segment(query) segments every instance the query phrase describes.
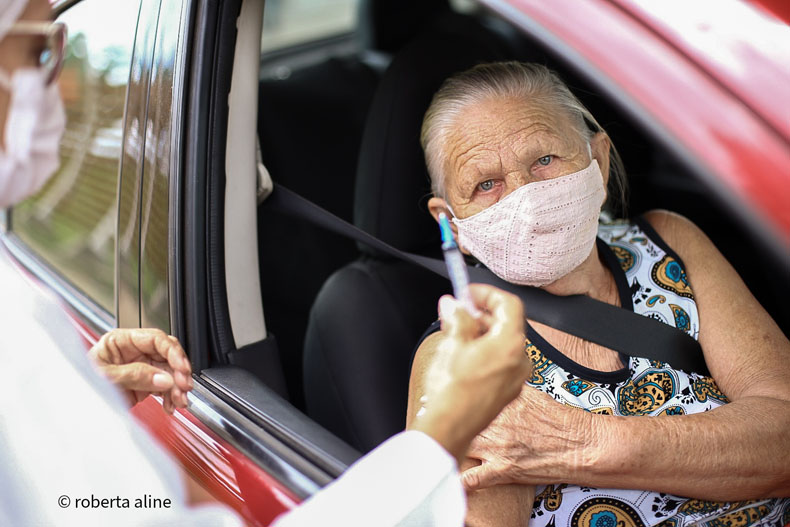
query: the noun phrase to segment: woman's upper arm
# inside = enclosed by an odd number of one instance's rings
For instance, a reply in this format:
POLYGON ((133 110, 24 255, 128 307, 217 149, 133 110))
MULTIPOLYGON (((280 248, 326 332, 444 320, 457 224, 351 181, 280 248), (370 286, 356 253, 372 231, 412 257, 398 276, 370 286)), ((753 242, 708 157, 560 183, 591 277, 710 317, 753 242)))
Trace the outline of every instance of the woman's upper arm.
POLYGON ((442 331, 433 333, 423 340, 416 353, 412 366, 410 377, 406 424, 409 425, 421 406, 420 399, 425 394, 425 386, 429 382, 427 378, 430 367, 436 359, 438 355, 440 343, 444 340, 444 335, 442 331))
POLYGON ((696 301, 700 319, 699 339, 709 370, 721 390, 732 400, 748 395, 787 398, 784 387, 790 374, 790 343, 778 326, 751 293, 735 270, 702 231, 689 220, 677 214, 665 211, 652 211, 645 214, 645 218, 672 249, 676 251, 686 265, 686 272, 696 301))

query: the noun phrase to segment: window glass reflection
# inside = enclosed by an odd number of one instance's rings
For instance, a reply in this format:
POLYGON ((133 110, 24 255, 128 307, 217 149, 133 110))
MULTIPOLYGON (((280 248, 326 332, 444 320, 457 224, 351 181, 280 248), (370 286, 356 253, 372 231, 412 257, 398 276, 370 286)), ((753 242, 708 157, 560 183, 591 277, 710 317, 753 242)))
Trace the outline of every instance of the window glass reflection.
POLYGON ((118 172, 122 142, 123 116, 138 6, 137 2, 108 2, 101 0, 86 0, 67 10, 59 19, 69 26, 67 55, 59 82, 68 121, 61 145, 61 168, 38 194, 15 208, 12 217, 12 229, 68 280, 110 313, 114 313, 114 265, 118 172))

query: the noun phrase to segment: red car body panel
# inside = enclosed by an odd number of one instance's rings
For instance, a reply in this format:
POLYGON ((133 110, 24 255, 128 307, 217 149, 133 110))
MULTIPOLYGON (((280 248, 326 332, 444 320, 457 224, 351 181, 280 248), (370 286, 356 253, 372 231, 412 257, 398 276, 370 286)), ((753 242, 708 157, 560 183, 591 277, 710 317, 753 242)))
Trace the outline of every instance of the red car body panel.
POLYGON ((767 11, 742 2, 697 2, 654 2, 642 0, 615 0, 621 6, 630 10, 643 22, 690 58, 740 99, 781 134, 786 140, 790 140, 790 59, 790 26, 767 11))
MULTIPOLYGON (((605 77, 604 83, 612 83, 673 137, 703 165, 712 185, 723 183, 735 200, 745 204, 775 230, 786 245, 790 238, 790 140, 752 108, 764 109, 780 103, 771 98, 777 91, 760 92, 760 86, 747 91, 752 99, 763 97, 766 102, 758 104, 751 99, 749 105, 719 79, 727 78, 730 83, 743 82, 718 70, 714 61, 708 61, 702 66, 693 58, 696 53, 700 58, 704 50, 696 50, 673 33, 674 37, 659 32, 658 28, 671 23, 668 13, 661 22, 645 22, 650 18, 648 12, 625 0, 592 0, 585 2, 562 0, 547 2, 540 0, 513 0, 506 2, 541 26, 591 64, 605 77)), ((755 15, 755 20, 763 20, 773 28, 775 19, 755 15)), ((681 17, 685 14, 680 7, 674 16, 681 17)), ((772 69, 788 68, 773 62, 772 69)), ((762 64, 770 64, 767 57, 762 64)))
POLYGON ((187 411, 178 410, 174 416, 164 414, 159 398, 150 397, 136 405, 131 411, 159 440, 188 472, 197 480, 217 499, 234 508, 251 525, 268 525, 279 514, 294 507, 299 501, 293 494, 235 448, 217 436, 187 411))
POLYGON ((754 0, 754 5, 762 8, 775 16, 787 24, 790 24, 790 3, 785 0, 754 0))

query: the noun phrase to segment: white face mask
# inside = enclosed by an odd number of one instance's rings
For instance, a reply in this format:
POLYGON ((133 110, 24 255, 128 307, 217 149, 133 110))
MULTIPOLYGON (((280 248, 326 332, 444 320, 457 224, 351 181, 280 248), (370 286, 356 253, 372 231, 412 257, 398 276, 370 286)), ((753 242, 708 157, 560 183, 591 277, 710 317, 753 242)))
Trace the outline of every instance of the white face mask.
POLYGON ((5 145, 0 145, 0 207, 6 207, 19 202, 38 191, 59 166, 59 146, 61 137, 65 127, 65 115, 62 102, 56 84, 46 85, 45 72, 39 69, 26 68, 15 71, 11 79, 6 72, 0 70, 0 88, 9 91, 10 99, 5 128, 5 145))
POLYGON ((525 184, 495 204, 468 218, 452 220, 458 228, 459 243, 500 278, 519 285, 542 286, 553 282, 569 273, 583 262, 590 254, 597 235, 599 213, 605 197, 602 175, 596 159, 581 171, 557 178, 525 184))

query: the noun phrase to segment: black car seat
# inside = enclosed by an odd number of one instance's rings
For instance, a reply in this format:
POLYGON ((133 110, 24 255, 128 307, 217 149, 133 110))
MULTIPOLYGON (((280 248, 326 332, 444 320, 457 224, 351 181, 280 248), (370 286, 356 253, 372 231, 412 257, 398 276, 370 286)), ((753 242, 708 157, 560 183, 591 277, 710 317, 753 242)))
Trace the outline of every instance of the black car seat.
MULTIPOLYGON (((360 245, 361 257, 333 274, 322 287, 311 310, 304 348, 304 382, 307 414, 364 453, 404 428, 411 352, 423 331, 436 317, 436 303, 440 295, 449 292, 449 282, 413 265, 388 258, 360 245)), ((440 257, 438 228, 426 209, 430 186, 419 139, 422 119, 432 96, 446 77, 479 63, 510 58, 514 53, 514 43, 505 35, 470 16, 448 13, 397 53, 379 85, 367 117, 357 170, 353 223, 399 249, 440 257)))
MULTIPOLYGON (((289 69, 287 75, 264 77, 259 86, 258 134, 260 138, 262 161, 277 182, 350 222, 353 216, 354 182, 362 134, 369 106, 380 78, 392 55, 419 32, 438 13, 448 9, 447 0, 362 0, 359 7, 358 30, 354 35, 358 52, 324 58, 301 67, 289 69)), ((291 403, 303 408, 302 371, 302 351, 309 310, 319 289, 330 274, 359 255, 353 242, 260 206, 257 219, 260 262, 261 291, 266 311, 267 329, 276 337, 291 403)))

